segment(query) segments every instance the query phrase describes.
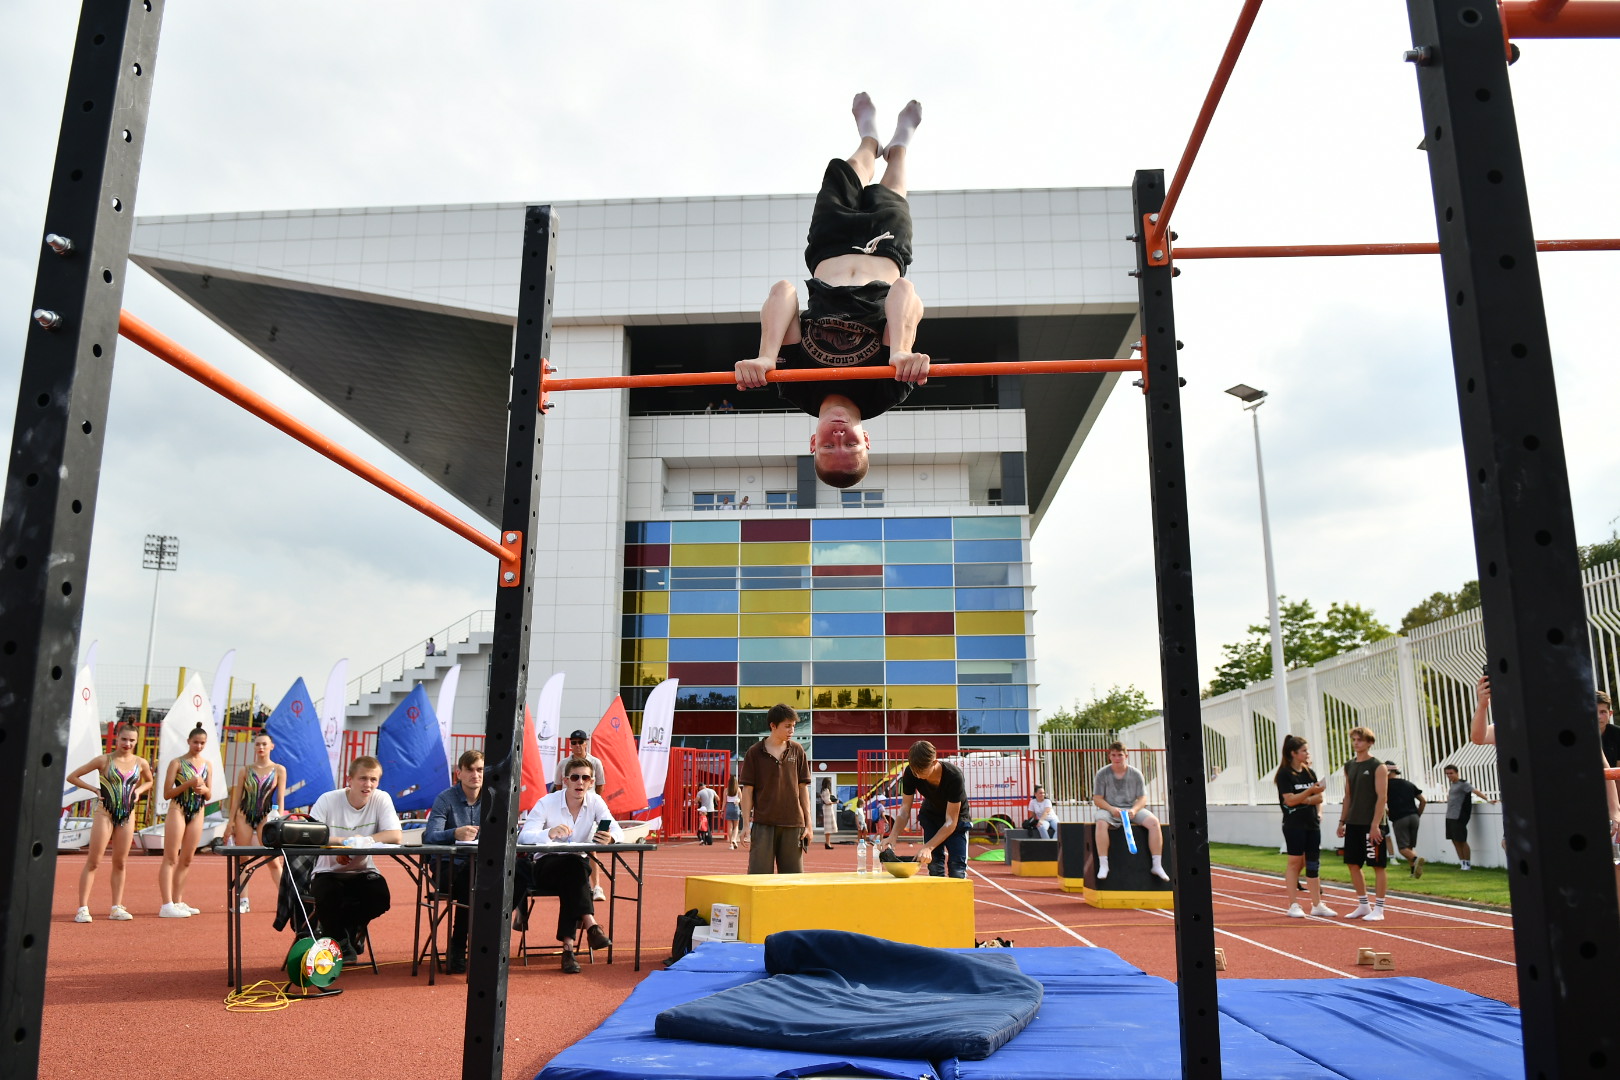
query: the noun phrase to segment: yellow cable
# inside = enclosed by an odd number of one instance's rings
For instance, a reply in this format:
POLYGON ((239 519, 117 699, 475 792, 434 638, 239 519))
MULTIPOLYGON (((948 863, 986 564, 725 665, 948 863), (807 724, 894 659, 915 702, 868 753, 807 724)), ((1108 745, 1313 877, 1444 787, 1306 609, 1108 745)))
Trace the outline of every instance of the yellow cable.
POLYGON ((239 991, 233 991, 223 1000, 227 1011, 240 1012, 261 1012, 276 1011, 290 1007, 291 1002, 286 993, 291 983, 278 983, 262 980, 239 991))

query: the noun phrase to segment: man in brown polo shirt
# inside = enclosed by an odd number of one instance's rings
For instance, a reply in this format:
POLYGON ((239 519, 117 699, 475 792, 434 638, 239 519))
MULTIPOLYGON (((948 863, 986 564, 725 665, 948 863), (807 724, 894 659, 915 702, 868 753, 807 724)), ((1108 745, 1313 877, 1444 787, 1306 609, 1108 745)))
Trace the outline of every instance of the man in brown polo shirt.
POLYGON ((812 823, 809 761, 803 749, 792 737, 799 716, 792 707, 779 703, 768 712, 769 735, 746 751, 740 770, 742 824, 746 827, 751 823, 748 874, 802 873, 803 853, 811 838, 812 823))

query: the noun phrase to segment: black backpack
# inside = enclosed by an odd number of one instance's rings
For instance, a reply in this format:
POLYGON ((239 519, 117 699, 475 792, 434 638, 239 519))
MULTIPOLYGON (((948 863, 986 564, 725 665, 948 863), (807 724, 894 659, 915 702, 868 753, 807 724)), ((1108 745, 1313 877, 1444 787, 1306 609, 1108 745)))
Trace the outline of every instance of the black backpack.
POLYGON ((698 909, 694 908, 678 916, 669 959, 665 962, 668 967, 692 951, 694 931, 697 927, 709 925, 709 921, 700 914, 698 909))

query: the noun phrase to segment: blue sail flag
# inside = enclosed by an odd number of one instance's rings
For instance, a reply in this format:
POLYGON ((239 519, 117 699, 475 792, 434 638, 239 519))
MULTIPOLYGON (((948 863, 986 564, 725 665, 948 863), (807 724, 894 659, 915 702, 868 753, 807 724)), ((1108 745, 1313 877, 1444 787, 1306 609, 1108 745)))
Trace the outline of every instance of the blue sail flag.
POLYGON ((265 728, 275 744, 270 758, 287 769, 286 810, 311 806, 318 797, 334 787, 332 768, 317 712, 303 679, 298 678, 266 721, 265 728))
POLYGON ((398 812, 429 810, 438 794, 450 786, 449 771, 438 720, 423 686, 419 683, 382 724, 378 734, 377 755, 383 771, 380 787, 389 793, 398 812))

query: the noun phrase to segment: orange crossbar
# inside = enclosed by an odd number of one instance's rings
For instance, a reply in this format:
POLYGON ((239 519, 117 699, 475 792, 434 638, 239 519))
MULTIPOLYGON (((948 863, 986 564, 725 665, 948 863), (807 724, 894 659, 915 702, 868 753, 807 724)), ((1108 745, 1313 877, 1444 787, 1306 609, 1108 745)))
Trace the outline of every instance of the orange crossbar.
MULTIPOLYGON (((1145 375, 1145 361, 1132 358, 1125 359, 995 362, 977 363, 943 363, 931 365, 928 378, 1014 374, 1037 374, 1134 371, 1145 375)), ((541 387, 543 394, 555 391, 705 385, 736 385, 736 376, 731 370, 656 375, 568 378, 542 376, 541 387)), ((887 365, 848 368, 784 369, 767 372, 768 382, 842 381, 895 378, 896 368, 887 365)))
POLYGON ((1620 38, 1620 3, 1612 0, 1576 0, 1570 3, 1550 3, 1545 0, 1502 0, 1498 6, 1509 39, 1544 38, 1620 38))
POLYGON ((1145 223, 1148 251, 1163 250, 1172 214, 1217 107, 1260 8, 1262 0, 1246 0, 1201 108, 1156 220, 1145 223))
MULTIPOLYGON (((1315 245, 1216 246, 1178 248, 1175 253, 1176 260, 1344 256, 1439 254, 1439 244, 1432 242, 1422 243, 1386 243, 1315 245)), ((1536 242, 1536 250, 1542 252, 1599 251, 1620 250, 1620 239, 1586 239, 1582 240, 1549 240, 1536 242)))
POLYGON ((119 330, 120 335, 351 472, 502 560, 503 564, 513 563, 516 553, 450 513, 295 418, 259 394, 210 365, 127 311, 120 312, 119 330))

